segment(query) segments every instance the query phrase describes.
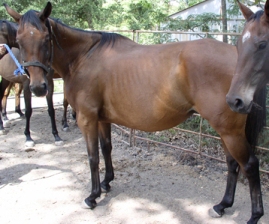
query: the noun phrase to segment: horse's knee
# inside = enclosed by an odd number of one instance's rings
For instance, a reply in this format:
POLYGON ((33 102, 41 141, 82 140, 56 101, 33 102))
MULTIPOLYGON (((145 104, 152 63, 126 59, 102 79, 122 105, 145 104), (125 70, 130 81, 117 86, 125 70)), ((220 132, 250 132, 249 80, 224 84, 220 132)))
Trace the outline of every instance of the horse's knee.
POLYGON ((228 167, 228 171, 233 173, 237 173, 238 171, 239 164, 238 163, 235 159, 230 156, 231 157, 227 157, 226 162, 226 163, 228 167))
POLYGON ((245 170, 243 170, 247 178, 257 177, 259 176, 258 172, 259 174, 259 161, 257 157, 253 155, 254 156, 250 156, 249 161, 245 164, 244 169, 245 170))

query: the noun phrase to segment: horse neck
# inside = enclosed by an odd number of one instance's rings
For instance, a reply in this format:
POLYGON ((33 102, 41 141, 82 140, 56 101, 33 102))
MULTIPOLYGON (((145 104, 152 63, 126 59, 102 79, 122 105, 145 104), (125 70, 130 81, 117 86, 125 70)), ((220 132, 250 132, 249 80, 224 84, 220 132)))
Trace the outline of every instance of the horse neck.
POLYGON ((70 74, 70 66, 72 63, 73 67, 79 61, 80 57, 84 57, 90 50, 95 44, 99 42, 101 38, 101 34, 97 33, 91 33, 85 32, 60 24, 55 21, 50 21, 52 29, 53 34, 53 43, 54 49, 53 62, 52 64, 54 69, 62 75, 62 76, 70 74))

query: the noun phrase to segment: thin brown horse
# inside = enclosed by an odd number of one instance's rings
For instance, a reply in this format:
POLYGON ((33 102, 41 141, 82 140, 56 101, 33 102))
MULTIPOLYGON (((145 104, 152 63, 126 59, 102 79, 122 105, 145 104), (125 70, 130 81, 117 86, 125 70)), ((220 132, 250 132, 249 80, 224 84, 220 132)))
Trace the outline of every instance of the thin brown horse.
POLYGON ((264 10, 254 13, 247 7, 239 2, 238 2, 241 10, 246 20, 246 23, 242 34, 238 40, 237 48, 238 52, 238 59, 235 74, 228 94, 227 95, 227 102, 233 110, 242 113, 249 113, 253 105, 256 105, 253 98, 257 91, 258 90, 264 87, 269 80, 269 49, 268 51, 269 45, 268 43, 269 39, 269 1, 267 0, 264 10))
MULTIPOLYGON (((64 88, 69 103, 76 110, 78 125, 85 138, 90 166, 92 186, 91 194, 84 201, 86 207, 93 209, 96 205, 96 198, 100 196, 102 187, 105 191, 110 191, 110 183, 114 178, 114 174, 111 156, 112 149, 111 140, 111 123, 115 123, 132 128, 150 132, 167 129, 175 126, 187 119, 196 111, 204 118, 208 120, 210 124, 218 133, 222 140, 227 159, 228 175, 226 190, 222 201, 213 207, 212 214, 218 217, 224 214, 224 209, 233 205, 239 167, 249 180, 252 203, 252 214, 248 223, 256 223, 263 214, 262 200, 259 175, 259 165, 251 146, 255 142, 257 131, 260 131, 262 125, 255 128, 249 125, 257 125, 257 120, 260 116, 253 117, 233 112, 226 103, 226 95, 229 89, 236 64, 237 56, 235 47, 210 39, 187 42, 155 45, 140 45, 120 35, 101 32, 92 32, 71 28, 55 20, 49 18, 52 7, 49 2, 40 14, 30 10, 23 15, 6 6, 8 13, 18 22, 17 41, 20 46, 23 60, 31 64, 33 59, 39 62, 27 67, 30 77, 30 83, 31 91, 38 96, 43 96, 47 93, 46 78, 46 73, 43 67, 53 67, 62 77, 64 81, 64 88), (104 179, 100 184, 98 139, 99 139, 106 166, 104 179), (48 60, 53 53, 53 61, 48 60)), ((266 98, 258 96, 258 101, 266 98)))

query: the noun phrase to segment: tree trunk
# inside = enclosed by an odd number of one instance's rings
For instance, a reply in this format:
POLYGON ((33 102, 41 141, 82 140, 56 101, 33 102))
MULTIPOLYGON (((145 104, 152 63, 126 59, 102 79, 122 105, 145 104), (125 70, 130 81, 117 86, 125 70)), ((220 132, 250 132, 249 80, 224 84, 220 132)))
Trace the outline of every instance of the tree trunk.
MULTIPOLYGON (((221 0, 222 21, 222 32, 227 32, 227 15, 226 4, 226 0, 221 0)), ((227 35, 223 35, 223 42, 227 43, 228 41, 227 35)))

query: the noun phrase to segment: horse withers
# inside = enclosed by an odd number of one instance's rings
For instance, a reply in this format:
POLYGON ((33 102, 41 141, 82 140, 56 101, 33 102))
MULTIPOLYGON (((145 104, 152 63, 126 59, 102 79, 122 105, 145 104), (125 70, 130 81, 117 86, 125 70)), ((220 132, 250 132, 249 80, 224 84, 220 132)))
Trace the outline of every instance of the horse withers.
MULTIPOLYGON (((230 87, 237 60, 236 48, 230 45, 210 39, 155 45, 140 45, 121 35, 102 32, 88 31, 72 28, 56 20, 49 18, 53 6, 49 2, 40 13, 31 10, 22 15, 6 5, 7 12, 18 22, 17 40, 23 52, 23 61, 31 63, 33 58, 39 62, 42 66, 28 65, 31 89, 36 95, 43 95, 46 91, 44 71, 43 66, 48 66, 52 66, 62 77, 64 81, 64 89, 69 103, 77 111, 77 123, 85 139, 90 164, 92 185, 91 194, 83 202, 87 208, 94 208, 96 204, 96 198, 101 195, 101 187, 106 191, 110 190, 110 183, 114 178, 114 173, 111 155, 112 150, 111 137, 111 122, 135 129, 152 132, 167 129, 175 126, 187 119, 195 112, 200 113, 218 133, 221 138, 226 156, 228 171, 226 190, 223 198, 220 203, 214 206, 212 210, 213 215, 219 217, 223 215, 225 209, 233 205, 239 168, 248 178, 252 203, 252 212, 248 224, 257 223, 263 213, 263 209, 258 160, 254 154, 251 145, 255 145, 256 138, 262 128, 257 121, 263 116, 253 116, 237 113, 231 110, 226 102, 226 95, 230 87), (105 179, 100 183, 99 170, 99 158, 98 139, 105 162, 105 179), (54 61, 50 61, 47 52, 55 54, 54 61)), ((264 101, 265 97, 257 96, 257 100, 264 101)))

